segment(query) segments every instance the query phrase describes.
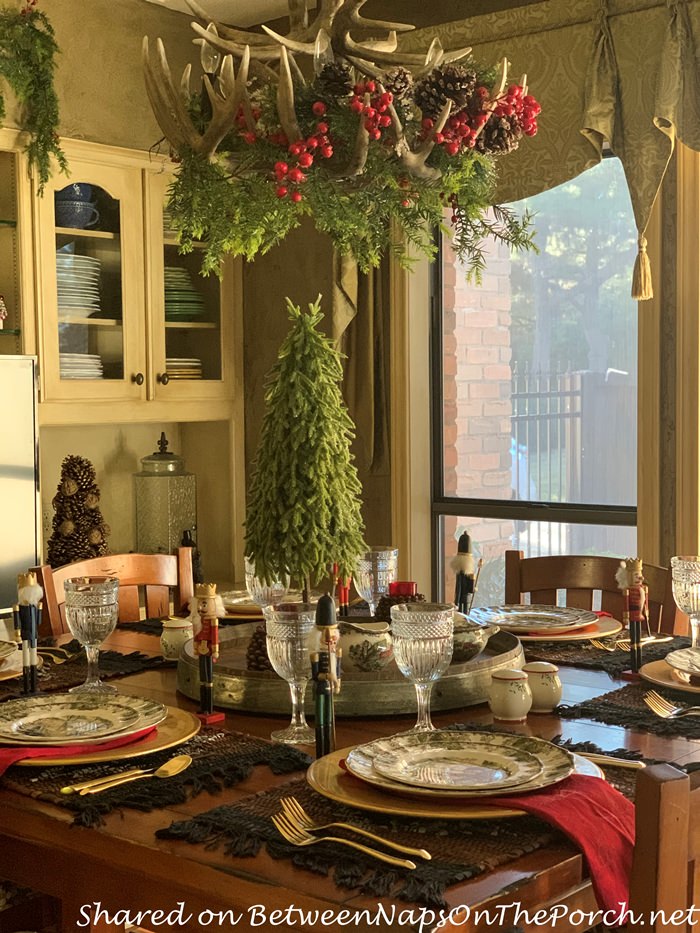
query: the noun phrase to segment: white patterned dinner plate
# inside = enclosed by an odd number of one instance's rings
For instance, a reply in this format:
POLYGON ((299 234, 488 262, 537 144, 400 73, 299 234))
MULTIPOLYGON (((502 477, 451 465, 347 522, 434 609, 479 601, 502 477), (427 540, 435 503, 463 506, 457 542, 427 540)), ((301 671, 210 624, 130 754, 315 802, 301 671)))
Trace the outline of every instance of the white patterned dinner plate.
POLYGON ((0 744, 35 745, 95 744, 111 739, 129 735, 162 722, 167 715, 167 707, 150 699, 120 694, 106 694, 99 698, 77 693, 25 697, 3 703, 0 708, 0 744))
POLYGON ((687 674, 696 675, 700 675, 700 648, 689 647, 673 651, 666 655, 665 660, 672 668, 687 674))
POLYGON ((497 624, 501 629, 515 633, 545 633, 552 634, 570 631, 598 622, 598 617, 594 612, 574 608, 539 605, 505 605, 501 606, 478 608, 470 611, 469 618, 480 623, 489 624, 497 624))
MULTIPOLYGON (((502 794, 502 788, 459 790, 410 785, 385 776, 375 769, 374 760, 379 755, 394 754, 398 751, 414 748, 415 734, 405 733, 357 746, 348 753, 345 762, 348 771, 355 776, 373 785, 393 792, 426 797, 435 796, 473 797, 477 798, 502 794)), ((573 761, 571 755, 563 749, 539 738, 501 733, 488 733, 492 737, 499 736, 503 748, 511 748, 531 754, 539 760, 543 768, 532 780, 511 788, 511 792, 520 794, 549 786, 562 780, 573 771, 573 761)), ((486 733, 474 732, 457 732, 441 731, 444 736, 458 735, 464 737, 482 738, 486 733)), ((467 742, 468 738, 458 740, 467 742)))
POLYGON ((542 772, 543 766, 539 758, 531 752, 514 747, 511 741, 504 742, 501 735, 480 734, 436 731, 411 737, 397 750, 376 755, 373 761, 374 770, 389 779, 413 786, 451 791, 458 790, 487 790, 495 792, 514 788, 532 781, 542 772))
POLYGON ((3 660, 13 654, 18 649, 18 645, 16 642, 4 641, 0 641, 0 660, 3 660))

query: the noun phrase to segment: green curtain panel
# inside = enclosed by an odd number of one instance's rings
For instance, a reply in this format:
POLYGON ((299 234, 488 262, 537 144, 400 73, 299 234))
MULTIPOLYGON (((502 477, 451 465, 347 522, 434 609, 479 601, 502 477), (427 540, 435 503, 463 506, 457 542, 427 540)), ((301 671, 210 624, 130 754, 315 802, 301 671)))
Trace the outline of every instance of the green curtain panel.
POLYGON ((406 41, 406 47, 424 48, 426 36, 437 35, 445 48, 471 45, 476 59, 487 64, 508 57, 513 81, 527 73, 530 90, 542 103, 538 135, 499 163, 498 201, 520 200, 565 182, 599 161, 606 143, 623 164, 639 234, 639 253, 633 276, 632 296, 641 300, 653 297, 645 236, 653 204, 677 140, 700 152, 700 0, 669 0, 665 3, 636 0, 550 0, 525 7, 476 17, 413 33, 406 41))

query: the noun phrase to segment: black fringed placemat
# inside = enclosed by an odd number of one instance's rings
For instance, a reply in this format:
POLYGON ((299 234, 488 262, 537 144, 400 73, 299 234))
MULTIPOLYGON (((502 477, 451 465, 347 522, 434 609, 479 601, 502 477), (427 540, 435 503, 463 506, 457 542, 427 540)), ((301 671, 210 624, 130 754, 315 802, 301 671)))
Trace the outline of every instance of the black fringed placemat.
POLYGON ((554 713, 565 719, 587 718, 604 723, 666 736, 677 736, 692 739, 700 739, 700 717, 689 716, 673 719, 663 719, 651 711, 643 701, 644 694, 653 689, 675 705, 684 706, 691 705, 696 697, 686 692, 658 686, 644 682, 640 682, 626 686, 582 703, 559 706, 554 713))
MULTIPOLYGON (((174 838, 209 847, 221 847, 226 855, 238 857, 255 856, 263 846, 272 858, 290 860, 294 865, 315 873, 332 876, 336 886, 376 897, 388 895, 432 907, 444 905, 444 892, 451 885, 476 876, 565 837, 559 831, 531 816, 493 820, 438 820, 396 817, 354 809, 329 800, 311 789, 303 778, 250 797, 233 806, 221 806, 187 820, 176 822, 156 833, 159 838, 174 838), (299 848, 285 842, 271 823, 270 817, 281 810, 280 798, 284 796, 294 796, 317 823, 340 821, 349 822, 403 844, 431 850, 433 858, 429 863, 416 858, 417 869, 410 871, 393 868, 336 843, 299 848)), ((606 780, 629 799, 633 799, 638 770, 605 765, 606 780)), ((554 742, 571 751, 602 752, 591 742, 574 743, 556 738, 554 742)), ((622 749, 607 754, 627 760, 639 760, 639 752, 622 749)), ((484 725, 475 731, 507 731, 484 725)), ((471 729, 470 724, 457 724, 449 728, 471 729)), ((344 831, 333 829, 333 835, 345 835, 344 831)))
POLYGON ((226 733, 204 730, 184 745, 123 762, 95 764, 80 766, 56 766, 39 769, 13 766, 3 776, 4 787, 55 804, 74 812, 74 823, 83 826, 96 826, 102 823, 106 814, 124 807, 144 811, 149 811, 182 803, 201 792, 216 793, 223 788, 232 786, 247 778, 256 765, 266 765, 276 774, 286 774, 307 768, 311 761, 308 755, 290 746, 238 733, 226 733), (187 770, 166 780, 139 780, 94 795, 60 794, 61 787, 127 771, 136 767, 145 769, 156 768, 176 754, 190 754, 194 760, 187 770))
MULTIPOLYGON (((429 906, 443 906, 445 888, 537 850, 561 835, 555 830, 532 817, 499 820, 445 821, 394 817, 352 809, 331 801, 313 791, 303 778, 247 798, 235 806, 221 806, 186 821, 179 821, 155 834, 161 838, 173 838, 208 847, 222 847, 226 855, 242 857, 254 856, 264 847, 273 859, 288 859, 296 866, 316 874, 332 876, 336 886, 374 897, 391 896, 429 906), (300 848, 286 842, 271 822, 270 816, 281 811, 280 797, 293 796, 318 824, 344 820, 408 846, 431 849, 433 858, 430 862, 415 858, 416 870, 394 868, 360 852, 336 843, 326 843, 300 848)), ((344 836, 346 831, 333 829, 333 835, 344 836)))
MULTIPOLYGON (((85 650, 76 639, 60 646, 75 657, 63 662, 62 655, 58 655, 59 663, 55 663, 49 655, 43 655, 43 667, 38 673, 39 692, 63 692, 83 683, 87 676, 87 664, 85 650)), ((170 663, 161 656, 149 656, 137 651, 126 654, 116 651, 100 651, 99 660, 99 670, 101 679, 110 679, 137 673, 170 663)), ((21 676, 0 683, 0 701, 21 696, 21 676)))
MULTIPOLYGON (((554 641, 544 641, 540 642, 522 642, 527 661, 547 661, 555 664, 570 665, 586 669, 604 671, 614 676, 630 668, 630 652, 619 650, 609 652, 593 646, 588 642, 578 642, 566 643, 554 641)), ((690 646, 690 639, 676 636, 672 641, 643 646, 643 664, 664 659, 669 652, 690 646)))
MULTIPOLYGON (((123 630, 161 637, 163 626, 163 619, 144 619, 133 622, 118 623, 117 628, 123 630)), ((250 619, 237 619, 234 617, 223 617, 218 619, 220 627, 233 626, 248 622, 263 622, 262 615, 260 618, 250 619)))

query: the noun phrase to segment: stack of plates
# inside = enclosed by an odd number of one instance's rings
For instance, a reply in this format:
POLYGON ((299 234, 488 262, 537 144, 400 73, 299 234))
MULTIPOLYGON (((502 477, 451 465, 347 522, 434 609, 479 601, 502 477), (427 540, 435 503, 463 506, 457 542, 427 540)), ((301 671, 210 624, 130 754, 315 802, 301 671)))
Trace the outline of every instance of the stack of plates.
POLYGON ((325 796, 351 806, 383 812, 454 818, 494 818, 521 814, 515 802, 512 809, 490 805, 488 798, 520 795, 551 786, 565 779, 574 771, 600 777, 602 773, 596 765, 542 739, 514 734, 461 731, 437 731, 426 733, 405 733, 363 744, 316 760, 306 774, 310 785, 325 796), (345 759, 345 775, 338 766, 338 755, 345 759))
POLYGON ((186 269, 166 266, 164 272, 165 294, 165 321, 192 321, 203 316, 205 309, 205 304, 202 297, 193 286, 190 274, 186 269))
POLYGON ((100 298, 100 260, 92 257, 76 255, 59 250, 56 255, 58 304, 59 316, 88 317, 94 313, 101 311, 100 298))
POLYGON ((99 355, 94 354, 72 353, 60 352, 60 375, 62 379, 100 379, 104 378, 102 359, 99 355))
POLYGON ((127 736, 156 725, 167 717, 167 709, 164 705, 148 699, 117 694, 98 696, 76 693, 29 697, 5 702, 0 709, 0 744, 61 746, 75 743, 94 744, 127 736))
POLYGON ((203 374, 202 361, 197 358, 166 358, 166 372, 171 379, 203 379, 203 374))
POLYGON ((468 615, 471 620, 481 624, 496 624, 502 630, 513 633, 525 641, 546 638, 558 641, 571 641, 605 637, 620 631, 622 627, 621 623, 611 618, 598 616, 593 612, 587 610, 563 607, 521 604, 472 609, 468 615))

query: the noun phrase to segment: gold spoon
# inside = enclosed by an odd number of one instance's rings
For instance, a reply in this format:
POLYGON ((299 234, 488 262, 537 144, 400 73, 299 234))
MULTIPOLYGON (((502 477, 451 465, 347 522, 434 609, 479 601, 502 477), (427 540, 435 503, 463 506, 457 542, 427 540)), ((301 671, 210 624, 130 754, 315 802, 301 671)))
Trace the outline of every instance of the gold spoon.
POLYGON ((187 769, 193 763, 190 755, 179 755, 170 759, 158 768, 145 770, 139 773, 116 777, 99 784, 79 790, 80 795, 97 793, 143 778, 168 778, 176 775, 187 769))

